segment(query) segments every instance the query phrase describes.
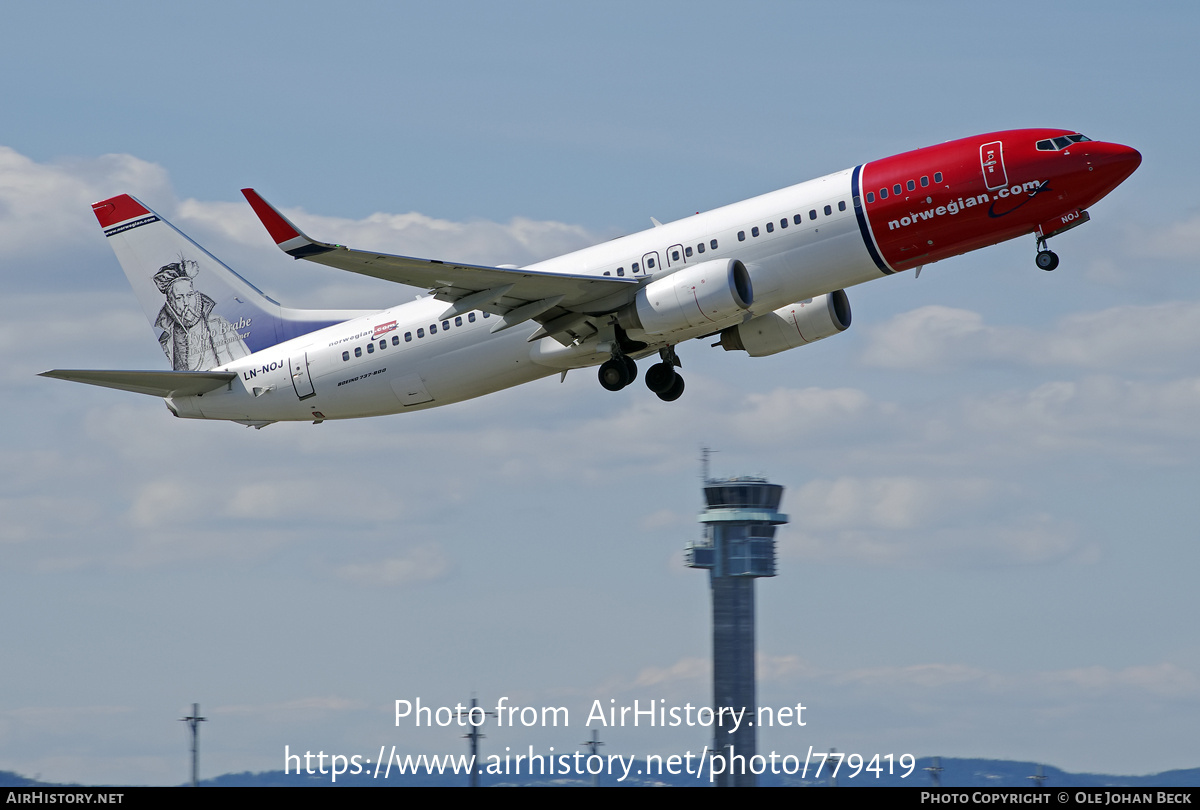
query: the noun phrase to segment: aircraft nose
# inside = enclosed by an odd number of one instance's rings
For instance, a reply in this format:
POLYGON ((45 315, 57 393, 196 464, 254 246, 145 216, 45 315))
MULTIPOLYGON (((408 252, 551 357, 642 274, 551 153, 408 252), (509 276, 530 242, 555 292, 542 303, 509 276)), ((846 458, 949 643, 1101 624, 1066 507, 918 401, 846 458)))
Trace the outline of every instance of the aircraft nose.
POLYGON ((1100 171, 1105 178, 1110 187, 1114 187, 1130 176, 1138 167, 1142 160, 1141 154, 1136 150, 1127 146, 1111 143, 1104 143, 1089 151, 1088 158, 1089 166, 1094 170, 1100 171))

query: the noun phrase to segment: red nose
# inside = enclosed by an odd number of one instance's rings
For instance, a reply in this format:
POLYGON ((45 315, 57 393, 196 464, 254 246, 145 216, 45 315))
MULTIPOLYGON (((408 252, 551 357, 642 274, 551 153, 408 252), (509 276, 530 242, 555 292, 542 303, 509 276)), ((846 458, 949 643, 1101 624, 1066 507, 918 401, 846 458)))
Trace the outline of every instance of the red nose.
POLYGON ((1103 143, 1095 144, 1095 148, 1089 149, 1088 156, 1089 163, 1094 170, 1100 172, 1110 189, 1121 183, 1133 173, 1141 163, 1142 157, 1138 151, 1130 147, 1118 144, 1103 143))

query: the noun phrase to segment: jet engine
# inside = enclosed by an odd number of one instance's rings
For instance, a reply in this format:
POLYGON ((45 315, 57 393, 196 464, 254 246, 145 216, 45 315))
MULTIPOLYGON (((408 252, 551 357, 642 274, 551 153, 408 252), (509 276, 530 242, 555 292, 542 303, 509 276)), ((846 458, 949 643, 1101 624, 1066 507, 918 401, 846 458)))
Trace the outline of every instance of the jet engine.
POLYGON ((618 314, 619 323, 627 330, 637 330, 656 335, 678 330, 719 324, 745 311, 753 302, 752 284, 746 266, 740 260, 726 259, 705 262, 684 268, 651 282, 639 290, 633 303, 618 314))
POLYGON ((851 325, 851 311, 847 295, 842 289, 831 293, 786 306, 742 324, 722 330, 720 334, 720 344, 726 351, 743 350, 752 356, 766 356, 820 340, 846 330, 851 325))

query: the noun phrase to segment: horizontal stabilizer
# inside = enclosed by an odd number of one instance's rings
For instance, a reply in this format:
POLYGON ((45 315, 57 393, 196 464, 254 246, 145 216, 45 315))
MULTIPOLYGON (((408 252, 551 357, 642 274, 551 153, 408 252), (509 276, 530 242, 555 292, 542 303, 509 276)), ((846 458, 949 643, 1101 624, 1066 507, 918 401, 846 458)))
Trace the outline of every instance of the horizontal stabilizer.
POLYGON ((199 395, 225 386, 238 377, 235 372, 208 371, 153 371, 131 370, 56 370, 42 372, 39 376, 48 377, 166 398, 199 395))

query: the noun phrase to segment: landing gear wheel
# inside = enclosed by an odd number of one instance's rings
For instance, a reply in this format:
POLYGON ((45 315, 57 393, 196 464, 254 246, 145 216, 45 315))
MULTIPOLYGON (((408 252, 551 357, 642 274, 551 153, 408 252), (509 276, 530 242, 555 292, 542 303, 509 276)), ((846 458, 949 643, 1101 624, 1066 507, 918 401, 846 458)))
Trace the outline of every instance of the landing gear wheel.
POLYGON ((645 373, 645 383, 649 390, 660 396, 669 390, 678 376, 672 364, 665 362, 661 362, 651 366, 645 373))
POLYGON ((674 380, 669 388, 665 391, 657 394, 660 399, 667 402, 671 402, 680 398, 684 392, 685 384, 682 376, 675 374, 674 380))
POLYGON ((623 355, 623 359, 627 373, 626 385, 633 382, 637 377, 638 371, 636 363, 632 358, 627 355, 623 355))
POLYGON ((1059 257, 1053 252, 1048 250, 1038 251, 1035 260, 1038 267, 1046 271, 1052 271, 1059 265, 1059 257))
MULTIPOLYGON (((627 362, 628 358, 622 357, 617 357, 604 362, 600 367, 598 373, 599 382, 607 391, 618 391, 626 387, 632 379, 627 362)), ((633 369, 636 373, 636 364, 633 369)), ((628 361, 630 365, 633 361, 628 361)))

